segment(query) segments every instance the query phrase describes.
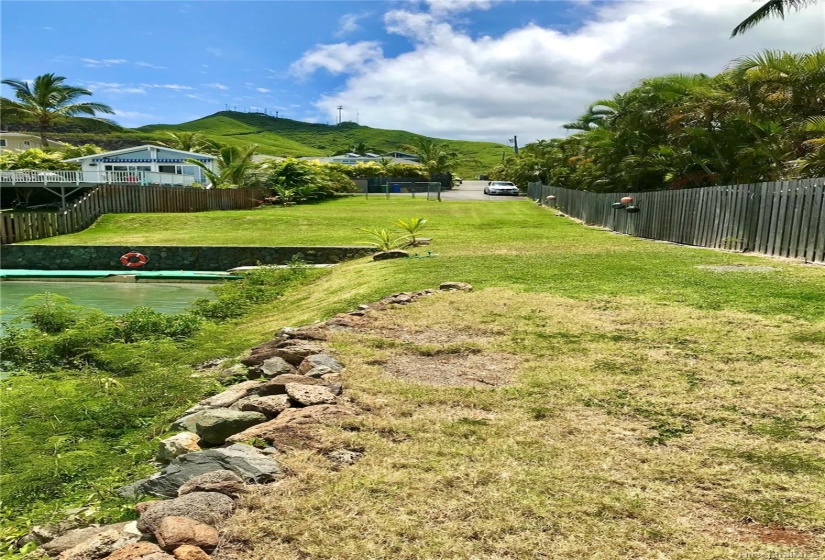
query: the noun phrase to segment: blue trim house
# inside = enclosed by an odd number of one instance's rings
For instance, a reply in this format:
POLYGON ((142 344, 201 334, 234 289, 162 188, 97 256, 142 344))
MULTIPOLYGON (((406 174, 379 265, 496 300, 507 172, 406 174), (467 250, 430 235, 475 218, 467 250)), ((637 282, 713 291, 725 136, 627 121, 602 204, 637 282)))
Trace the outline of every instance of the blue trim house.
POLYGON ((206 185, 208 181, 199 167, 185 161, 191 159, 204 163, 209 170, 217 172, 216 157, 211 155, 184 151, 160 146, 146 145, 74 158, 64 161, 80 163, 83 176, 124 175, 142 184, 189 185, 196 183, 206 185))

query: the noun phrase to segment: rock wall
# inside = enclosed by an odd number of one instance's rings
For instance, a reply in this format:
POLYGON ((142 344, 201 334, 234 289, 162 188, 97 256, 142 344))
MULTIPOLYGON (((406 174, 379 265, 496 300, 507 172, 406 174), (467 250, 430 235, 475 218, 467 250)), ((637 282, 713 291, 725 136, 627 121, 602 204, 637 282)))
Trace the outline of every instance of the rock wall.
POLYGON ((326 247, 296 246, 154 246, 144 245, 124 246, 28 245, 6 245, 0 253, 0 268, 8 269, 55 270, 130 270, 119 261, 123 255, 132 252, 140 253, 148 259, 146 264, 131 270, 157 270, 221 271, 240 266, 252 266, 260 264, 280 265, 287 264, 295 256, 310 264, 322 264, 337 263, 374 253, 374 248, 362 246, 330 246, 326 247))

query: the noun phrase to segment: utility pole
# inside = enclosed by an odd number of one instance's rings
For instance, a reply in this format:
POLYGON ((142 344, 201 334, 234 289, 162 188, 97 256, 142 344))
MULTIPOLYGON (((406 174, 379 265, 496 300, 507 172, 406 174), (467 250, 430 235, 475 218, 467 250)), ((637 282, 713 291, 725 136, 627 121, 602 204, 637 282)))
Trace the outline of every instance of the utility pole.
POLYGON ((517 156, 519 150, 518 146, 517 137, 515 134, 514 137, 510 139, 508 139, 508 142, 514 146, 514 155, 517 156))
POLYGON ((337 107, 338 113, 338 124, 340 125, 342 122, 342 113, 343 107, 344 106, 340 105, 337 107))

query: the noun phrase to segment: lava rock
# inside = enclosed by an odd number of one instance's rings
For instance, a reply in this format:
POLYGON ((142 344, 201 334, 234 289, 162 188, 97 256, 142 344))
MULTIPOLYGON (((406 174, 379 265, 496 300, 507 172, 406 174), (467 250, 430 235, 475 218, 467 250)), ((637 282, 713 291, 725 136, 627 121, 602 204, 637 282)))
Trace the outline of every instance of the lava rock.
POLYGON ((325 353, 322 353, 309 356, 302 361, 298 368, 299 373, 304 374, 316 367, 321 366, 329 368, 333 372, 341 372, 343 369, 343 365, 335 358, 325 353))
POLYGON ((277 461, 248 445, 238 443, 227 447, 191 453, 178 457, 160 472, 149 478, 132 485, 136 493, 163 497, 177 496, 180 487, 195 477, 205 473, 220 470, 231 470, 247 483, 266 483, 276 479, 283 471, 281 466, 277 461))
POLYGON ((242 411, 223 408, 215 408, 201 411, 184 417, 175 422, 175 426, 194 432, 207 444, 216 445, 222 444, 229 436, 244 430, 256 424, 266 421, 266 416, 258 412, 242 411))
POLYGON ((194 492, 177 498, 150 503, 143 512, 138 521, 137 527, 143 534, 155 534, 164 518, 171 516, 187 517, 208 525, 217 526, 225 519, 230 516, 234 508, 234 501, 226 495, 214 492, 194 492))
POLYGON ((182 496, 194 492, 217 492, 233 498, 244 492, 245 488, 244 480, 232 471, 226 470, 215 470, 199 475, 191 479, 182 485, 178 490, 178 496, 182 496))

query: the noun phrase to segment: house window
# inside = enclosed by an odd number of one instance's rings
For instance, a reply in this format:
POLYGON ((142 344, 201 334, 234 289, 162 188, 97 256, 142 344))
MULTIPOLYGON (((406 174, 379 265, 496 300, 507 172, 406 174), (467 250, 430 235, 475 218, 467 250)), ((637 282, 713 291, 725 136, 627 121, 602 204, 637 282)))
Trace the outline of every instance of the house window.
POLYGON ((23 141, 22 143, 24 147, 30 147, 31 145, 30 141, 23 141))
POLYGON ((0 147, 3 147, 7 146, 7 143, 5 139, 0 139, 0 147))

